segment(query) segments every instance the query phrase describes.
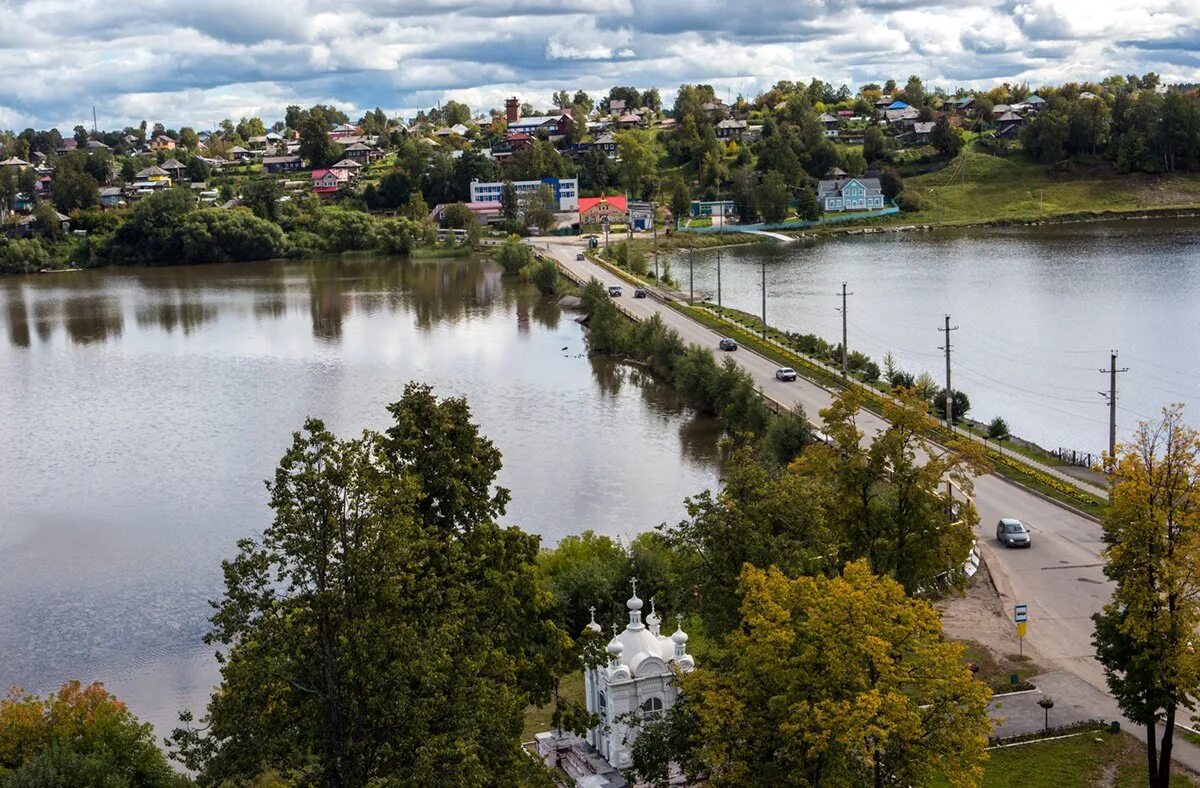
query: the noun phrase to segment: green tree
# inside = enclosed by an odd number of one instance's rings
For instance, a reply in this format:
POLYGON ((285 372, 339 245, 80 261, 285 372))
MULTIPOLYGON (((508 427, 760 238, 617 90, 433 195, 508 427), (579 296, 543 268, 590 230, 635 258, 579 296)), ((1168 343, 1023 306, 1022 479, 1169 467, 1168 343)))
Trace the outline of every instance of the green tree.
POLYGON ((274 520, 259 537, 242 539, 236 557, 224 564, 226 595, 217 603, 208 640, 221 648, 221 684, 210 701, 206 729, 194 728, 187 713, 172 739, 178 757, 213 785, 273 769, 297 782, 322 785, 398 785, 525 784, 531 763, 518 747, 523 707, 550 700, 554 676, 568 669, 571 641, 553 622, 550 598, 537 590, 534 569, 538 538, 496 523, 509 501, 509 491, 494 484, 502 463, 498 449, 478 432, 464 399, 438 400, 427 387, 410 383, 401 399, 389 407, 393 423, 384 433, 367 430, 354 439, 339 439, 312 418, 293 439, 268 487, 274 520))
POLYGON ((527 244, 522 243, 518 236, 509 236, 500 246, 496 256, 497 261, 506 274, 517 274, 534 261, 532 250, 527 244))
POLYGON ((842 152, 841 163, 841 167, 850 175, 857 177, 862 176, 866 169, 867 165, 867 161, 862 151, 854 148, 847 148, 842 152))
MULTIPOLYGON (((970 402, 967 394, 959 390, 955 390, 952 397, 953 413, 953 419, 956 424, 962 420, 970 409, 970 402)), ((946 415, 946 390, 943 388, 938 392, 933 401, 934 408, 943 421, 946 415)))
POLYGON ((512 181, 506 179, 501 186, 501 215, 507 223, 514 223, 518 221, 520 214, 520 203, 518 194, 512 181))
POLYGON ((299 136, 299 152, 302 158, 306 160, 311 167, 318 168, 331 165, 340 159, 342 151, 341 146, 328 137, 336 121, 329 116, 321 106, 315 106, 300 119, 298 128, 299 136))
POLYGON ((960 131, 949 123, 947 116, 943 115, 938 118, 930 135, 930 142, 940 155, 947 158, 952 158, 958 155, 964 143, 963 137, 960 131))
POLYGON ((809 189, 803 188, 796 193, 797 204, 796 209, 797 215, 802 219, 809 221, 814 221, 820 218, 823 212, 821 204, 817 197, 816 193, 809 189))
POLYGON ((76 209, 84 209, 99 206, 99 186, 95 178, 85 172, 64 168, 60 168, 56 173, 53 184, 53 192, 55 205, 60 212, 66 214, 76 209))
POLYGON ((755 191, 755 204, 765 223, 772 224, 783 222, 788 217, 790 194, 781 174, 773 170, 768 172, 755 191))
POLYGON ((522 211, 525 225, 536 227, 544 232, 553 227, 556 221, 556 213, 558 206, 558 202, 551 187, 545 183, 534 189, 526 192, 522 200, 522 211))
POLYGON ((693 749, 678 760, 702 768, 712 785, 924 785, 941 776, 956 786, 978 785, 982 779, 986 745, 992 724, 986 712, 991 693, 963 664, 964 646, 943 639, 938 612, 926 601, 908 598, 899 583, 874 575, 864 561, 846 565, 840 577, 789 577, 775 567, 764 570, 747 565, 740 577, 741 621, 713 661, 679 677, 693 733, 669 738, 693 749))
POLYGON ((197 134, 193 128, 184 126, 179 131, 179 135, 178 144, 190 151, 196 150, 199 143, 199 139, 197 134))
POLYGON ((413 191, 414 185, 412 178, 406 170, 397 167, 390 170, 380 178, 378 184, 370 184, 365 191, 364 198, 368 208, 375 210, 396 210, 408 202, 413 191))
POLYGON ((172 770, 165 756, 157 747, 151 724, 138 721, 125 705, 97 683, 84 687, 77 681, 70 681, 44 699, 15 688, 0 703, 0 784, 7 786, 54 786, 58 788, 89 788, 93 786, 134 787, 184 786, 188 783, 172 770))
POLYGON ((241 202, 258 217, 274 222, 278 221, 280 213, 280 200, 284 195, 284 190, 276 179, 269 177, 246 181, 241 188, 241 202))
POLYGON ((32 238, 28 239, 14 239, 0 245, 0 273, 33 273, 48 267, 51 262, 51 257, 39 239, 32 238))
POLYGON ((244 210, 226 210, 212 208, 191 212, 179 226, 178 232, 182 261, 195 263, 210 262, 229 262, 263 260, 281 256, 284 250, 284 235, 278 225, 244 210))
POLYGON ((617 151, 621 178, 629 194, 637 199, 649 196, 655 189, 654 179, 656 175, 660 151, 654 136, 650 132, 640 131, 628 131, 619 133, 616 137, 617 151))
POLYGON ((903 180, 899 173, 896 169, 890 167, 883 170, 880 174, 880 182, 882 193, 886 199, 894 201, 899 194, 903 191, 903 180))
POLYGON ((681 176, 676 175, 673 179, 670 189, 670 208, 674 218, 677 222, 690 215, 691 203, 691 195, 686 184, 681 176))
POLYGON ((322 209, 314 225, 315 231, 325 239, 326 246, 330 251, 337 252, 374 249, 377 245, 376 220, 369 214, 356 210, 326 207, 322 209))
POLYGON ((886 152, 883 131, 876 125, 872 124, 865 130, 864 135, 863 156, 868 163, 872 163, 880 161, 884 158, 886 152))
POLYGON ((447 100, 443 106, 442 110, 444 122, 447 126, 451 126, 461 124, 466 124, 471 118, 471 112, 469 106, 463 103, 453 100, 447 100))
POLYGON ((1000 442, 1009 439, 1011 436, 1008 425, 1002 417, 998 416, 991 420, 987 428, 987 435, 988 439, 1000 442))
POLYGON ((1194 647, 1195 632, 1200 623, 1200 583, 1195 572, 1200 559, 1200 433, 1186 424, 1180 405, 1164 409, 1161 422, 1140 424, 1131 443, 1120 447, 1111 476, 1109 503, 1103 515, 1105 574, 1117 584, 1112 599, 1096 617, 1094 643, 1111 691, 1127 718, 1145 727, 1148 783, 1153 788, 1169 786, 1175 721, 1179 708, 1190 709, 1200 688, 1200 657, 1194 647), (1163 725, 1161 739, 1157 736, 1160 721, 1163 725))

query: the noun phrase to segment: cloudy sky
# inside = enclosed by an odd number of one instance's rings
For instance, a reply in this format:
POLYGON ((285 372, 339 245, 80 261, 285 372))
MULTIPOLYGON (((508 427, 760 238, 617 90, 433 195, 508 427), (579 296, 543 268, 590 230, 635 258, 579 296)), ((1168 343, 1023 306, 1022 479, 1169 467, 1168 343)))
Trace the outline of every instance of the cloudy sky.
POLYGON ((258 115, 271 122, 290 104, 335 103, 354 116, 375 106, 406 114, 452 97, 477 109, 499 106, 509 94, 542 106, 554 90, 582 88, 599 95, 615 84, 660 88, 668 102, 680 82, 706 82, 750 96, 779 79, 807 80, 815 75, 838 86, 921 74, 928 84, 950 88, 1024 79, 1033 84, 1100 78, 1107 74, 1156 71, 1167 81, 1200 81, 1200 0, 699 0, 357 0, 0 0, 0 128, 89 125, 94 104, 102 127, 120 127, 143 119, 207 129, 223 118, 258 115))

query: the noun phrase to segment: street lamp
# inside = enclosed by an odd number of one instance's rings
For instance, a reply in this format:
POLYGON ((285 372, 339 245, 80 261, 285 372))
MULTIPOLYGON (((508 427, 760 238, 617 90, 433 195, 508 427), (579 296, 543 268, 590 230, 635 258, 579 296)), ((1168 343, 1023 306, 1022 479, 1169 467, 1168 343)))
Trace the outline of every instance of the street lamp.
POLYGON ((1044 709, 1045 716, 1044 721, 1044 731, 1049 732, 1048 717, 1049 710, 1054 707, 1054 700, 1049 696, 1044 696, 1038 700, 1038 705, 1044 709))

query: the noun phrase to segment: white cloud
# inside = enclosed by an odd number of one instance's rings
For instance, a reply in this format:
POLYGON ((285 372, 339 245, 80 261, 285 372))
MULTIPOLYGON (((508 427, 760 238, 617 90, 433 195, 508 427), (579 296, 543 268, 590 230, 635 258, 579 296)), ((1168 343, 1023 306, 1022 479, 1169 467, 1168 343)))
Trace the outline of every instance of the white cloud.
POLYGON ((332 102, 353 113, 378 106, 407 112, 454 96, 478 109, 499 105, 507 94, 544 104, 555 89, 584 89, 598 95, 613 85, 658 86, 668 100, 680 82, 708 82, 725 91, 750 95, 780 79, 820 79, 850 85, 920 74, 929 85, 985 85, 995 81, 1088 80, 1115 73, 1157 71, 1167 80, 1200 81, 1200 62, 1191 45, 1200 26, 1200 8, 1194 0, 989 0, 762 0, 756 3, 704 0, 678 5, 645 0, 414 0, 401 4, 379 0, 212 0, 198 4, 181 0, 4 0, 0 36, 0 127, 70 127, 97 107, 103 124, 118 126, 145 120, 206 128, 218 119, 255 113, 278 119, 287 103, 332 102))

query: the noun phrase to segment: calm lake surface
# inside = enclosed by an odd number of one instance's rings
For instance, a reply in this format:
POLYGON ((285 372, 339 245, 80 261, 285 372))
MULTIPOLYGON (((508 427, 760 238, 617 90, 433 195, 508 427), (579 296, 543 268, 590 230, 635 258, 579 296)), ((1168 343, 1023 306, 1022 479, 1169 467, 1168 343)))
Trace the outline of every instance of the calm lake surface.
MULTIPOLYGON (((958 329, 952 333, 952 382, 971 397, 970 417, 983 422, 1002 415, 1013 432, 1052 448, 1098 451, 1107 448, 1108 408, 1099 391, 1108 389, 1109 349, 1119 350, 1118 366, 1131 369, 1118 377, 1118 441, 1127 438, 1140 419, 1157 416, 1162 406, 1177 401, 1190 405, 1189 421, 1200 425, 1200 224, 1195 220, 1158 220, 848 236, 784 244, 762 244, 721 250, 722 303, 757 314, 761 309, 761 269, 766 266, 768 323, 794 331, 816 334, 836 344, 841 341, 840 283, 848 282, 848 346, 880 362, 889 350, 902 368, 917 373, 926 369, 944 382, 943 327, 947 312, 958 329)), ((716 251, 694 253, 696 290, 716 295, 716 251)), ((672 257, 673 275, 687 287, 687 253, 672 257)))
POLYGON ((104 681, 140 715, 166 733, 184 706, 201 712, 217 674, 210 650, 201 643, 212 600, 221 592, 220 561, 234 554, 236 539, 259 532, 270 520, 264 484, 303 418, 316 415, 343 436, 386 425, 386 407, 411 379, 430 383, 441 396, 466 395, 476 420, 504 454, 503 483, 514 495, 505 521, 542 536, 546 544, 585 529, 625 537, 683 516, 682 498, 713 486, 719 473, 718 426, 683 409, 671 390, 633 368, 586 358, 581 328, 570 314, 479 260, 412 262, 371 259, 103 271, 0 279, 0 683, 44 691, 69 678, 104 681))

